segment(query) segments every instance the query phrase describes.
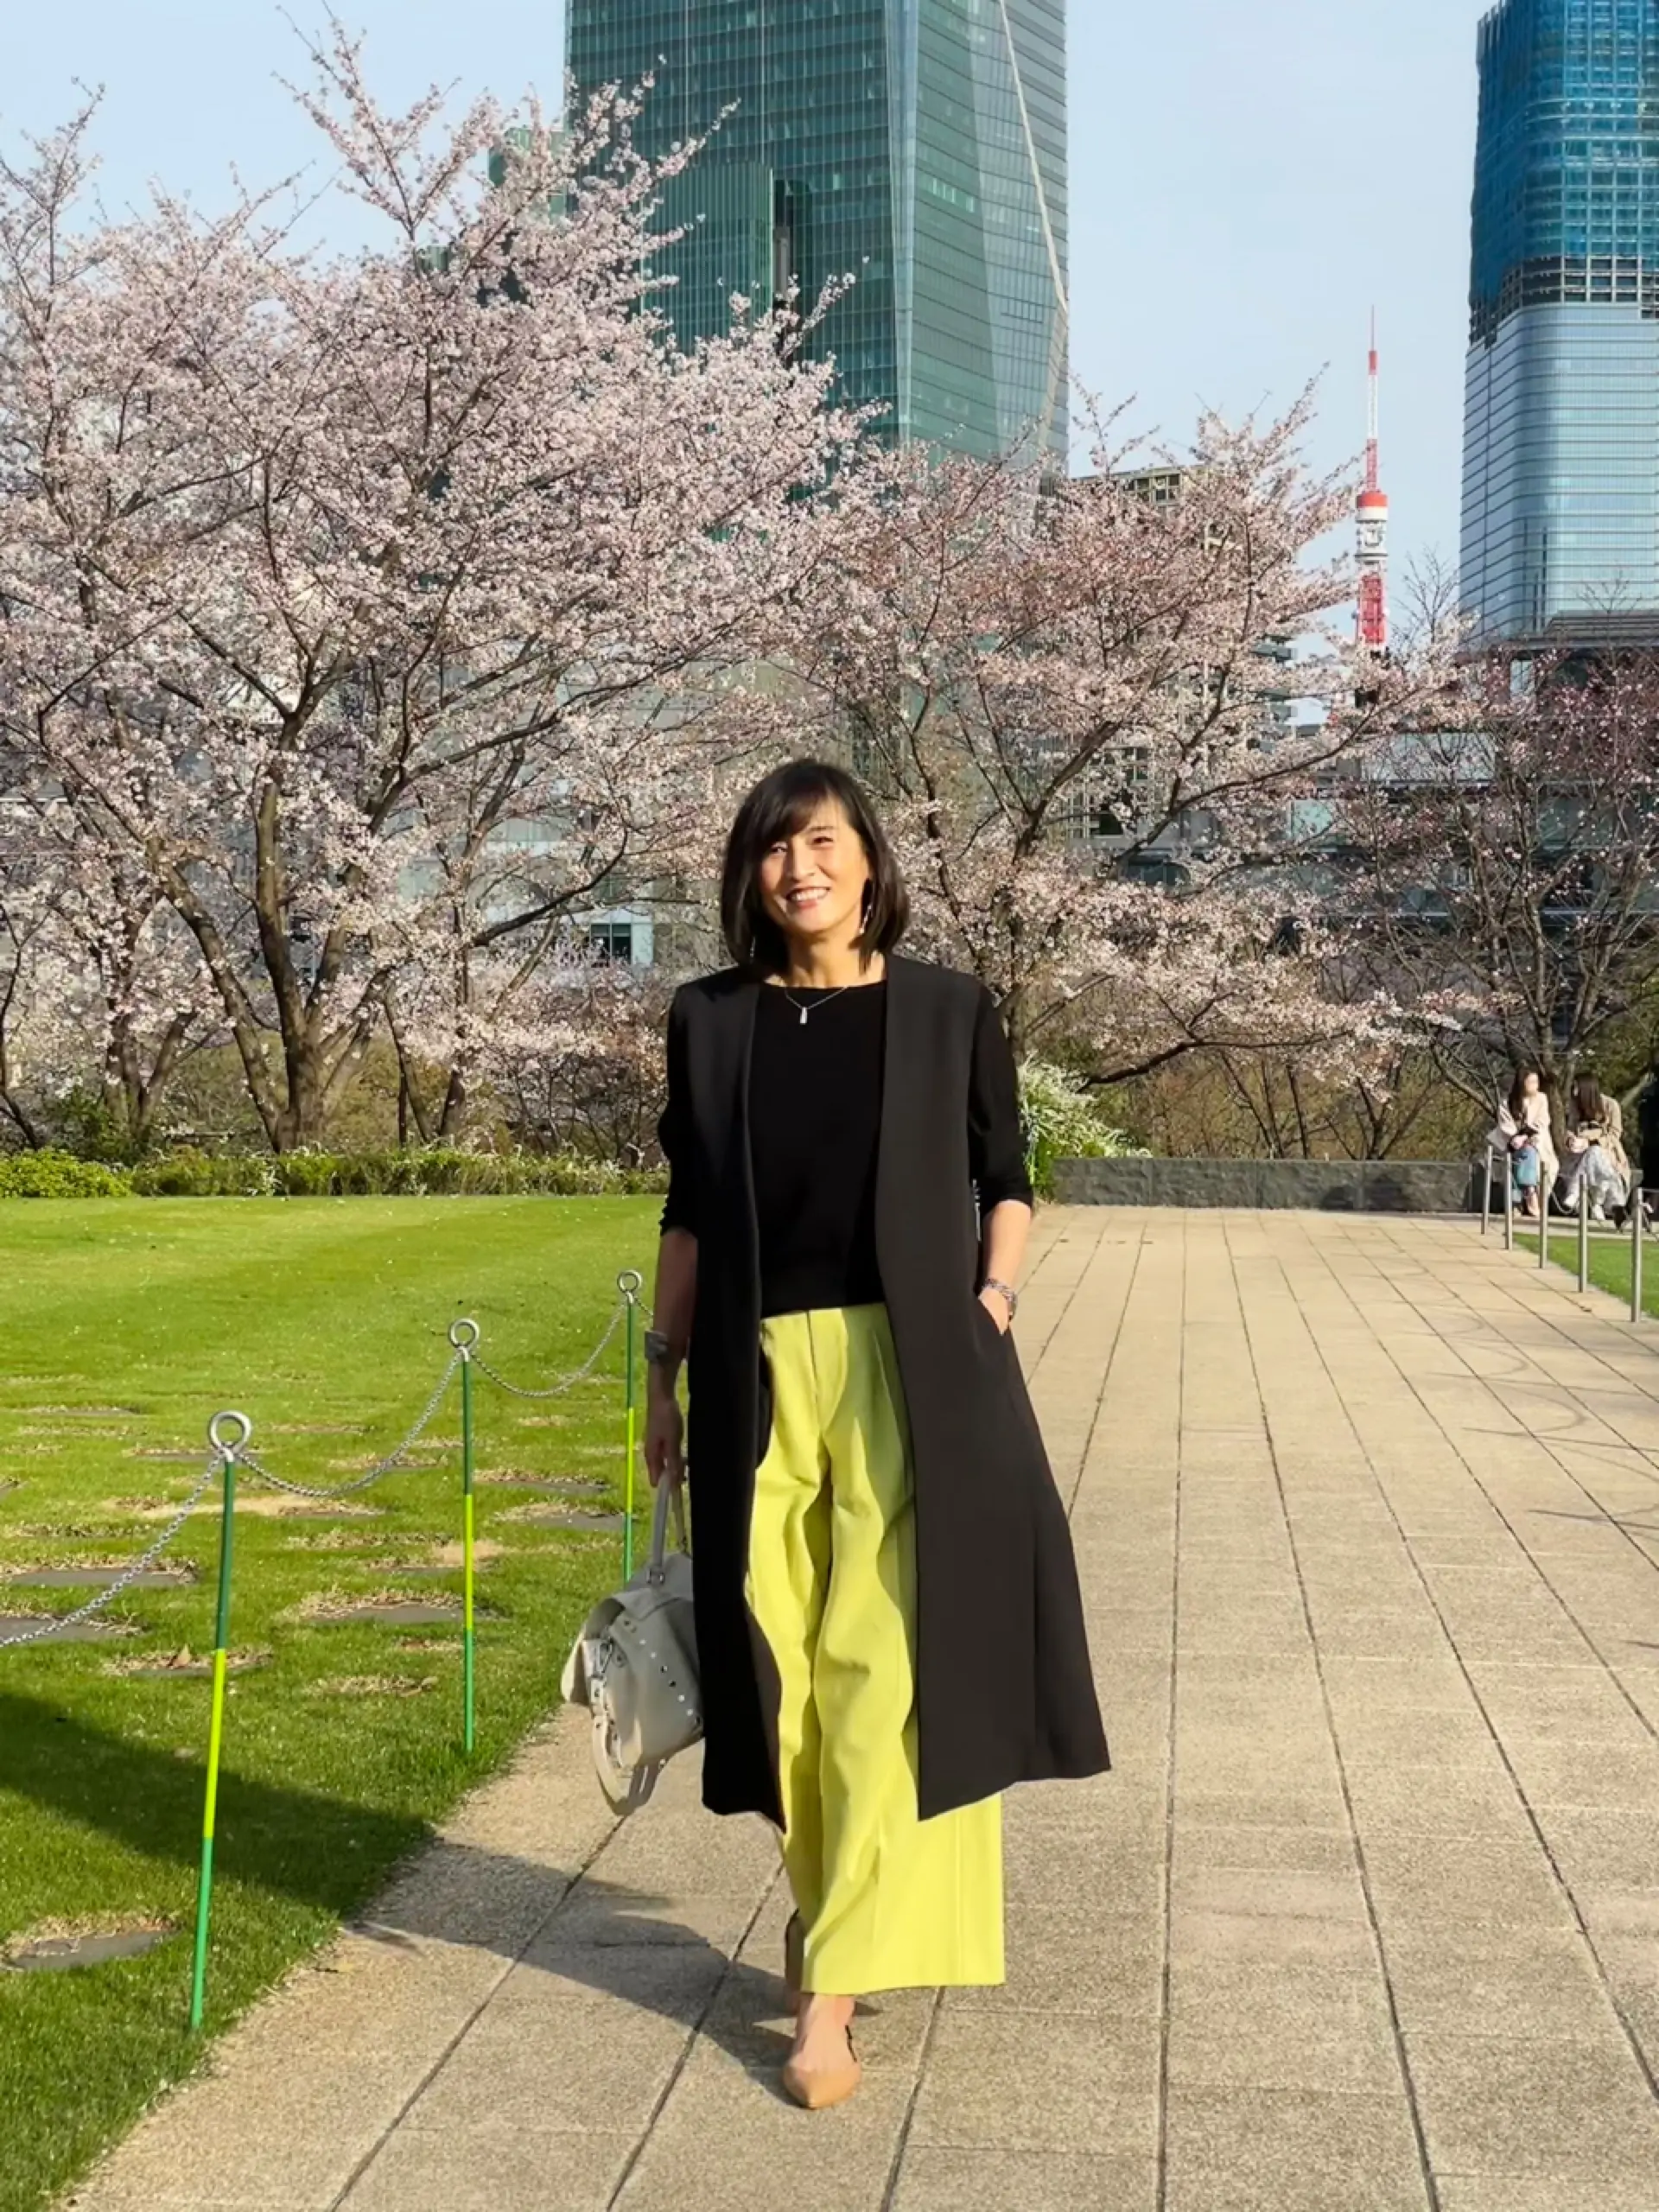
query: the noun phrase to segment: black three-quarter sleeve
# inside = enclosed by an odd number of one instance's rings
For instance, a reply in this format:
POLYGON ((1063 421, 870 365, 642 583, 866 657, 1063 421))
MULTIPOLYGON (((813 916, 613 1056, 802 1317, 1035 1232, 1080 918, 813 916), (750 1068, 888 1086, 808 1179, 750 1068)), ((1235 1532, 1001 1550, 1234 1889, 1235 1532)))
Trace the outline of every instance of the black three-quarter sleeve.
POLYGON ((1004 1201, 1033 1204, 1033 1190, 1027 1170, 1019 1104, 1017 1077, 1013 1055, 997 1009, 989 994, 982 990, 975 1030, 969 1078, 969 1119, 970 1169, 976 1189, 982 1218, 1004 1201))
POLYGON ((659 1225, 663 1233, 677 1229, 696 1234, 697 1218, 690 1115, 690 1093, 684 1018, 677 997, 671 1008, 666 1042, 667 1100, 658 1127, 658 1141, 670 1166, 670 1185, 659 1225))

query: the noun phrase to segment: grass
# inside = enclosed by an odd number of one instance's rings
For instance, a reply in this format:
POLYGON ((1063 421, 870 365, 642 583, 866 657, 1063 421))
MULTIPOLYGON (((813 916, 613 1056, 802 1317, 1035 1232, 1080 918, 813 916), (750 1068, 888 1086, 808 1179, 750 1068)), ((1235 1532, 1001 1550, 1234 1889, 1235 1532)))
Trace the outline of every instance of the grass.
MULTIPOLYGON (((400 1440, 443 1368, 451 1319, 476 1318, 486 1356, 515 1381, 542 1383, 581 1364, 613 1310, 618 1268, 649 1264, 658 1202, 648 1199, 16 1202, 0 1208, 0 1570, 130 1557, 157 1533, 142 1507, 184 1495, 200 1467, 143 1454, 197 1452, 209 1413, 236 1405, 254 1421, 254 1446, 280 1474, 333 1484, 400 1440)), ((458 1592, 458 1570, 410 1584, 372 1560, 422 1559, 459 1531, 459 1392, 453 1388, 431 1430, 446 1442, 435 1465, 395 1472, 365 1494, 375 1517, 238 1518, 231 1644, 270 1658, 232 1680, 220 1793, 207 2027, 215 2031, 363 1903, 467 1789, 493 1770, 556 1698, 557 1667, 585 1608, 618 1574, 618 1540, 538 1528, 503 1517, 531 1492, 480 1484, 479 1537, 504 1548, 480 1574, 479 1743, 470 1762, 460 1751, 459 1630, 309 1624, 294 1614, 321 1591, 458 1592), (433 1681, 431 1689, 391 1695, 391 1686, 433 1681)), ((0 1939, 121 1917, 173 1923, 181 1932, 144 1957, 63 1974, 0 1974, 0 2212, 37 2212, 201 2055, 185 2023, 209 1699, 206 1681, 118 1674, 114 1663, 211 1647, 219 1516, 210 1510, 189 1520, 167 1555, 199 1571, 194 1587, 131 1592, 113 1608, 140 1631, 118 1643, 0 1650, 0 1939)), ((479 1379, 478 1467, 620 1478, 620 1336, 592 1382, 547 1406, 512 1400, 479 1379)), ((0 1590, 0 1611, 69 1610, 85 1592, 0 1590)))
MULTIPOLYGON (((1592 1287, 1616 1297, 1628 1308, 1631 1287, 1631 1238, 1628 1230, 1592 1229, 1590 1243, 1590 1278, 1592 1287)), ((1576 1277, 1578 1268, 1578 1235, 1576 1221, 1559 1220, 1552 1223, 1548 1253, 1551 1264, 1576 1277)), ((1643 1252, 1643 1305, 1644 1313, 1659 1319, 1659 1245, 1649 1237, 1643 1252)), ((1525 1251, 1535 1262, 1539 1242, 1535 1230, 1516 1235, 1516 1249, 1525 1251)))

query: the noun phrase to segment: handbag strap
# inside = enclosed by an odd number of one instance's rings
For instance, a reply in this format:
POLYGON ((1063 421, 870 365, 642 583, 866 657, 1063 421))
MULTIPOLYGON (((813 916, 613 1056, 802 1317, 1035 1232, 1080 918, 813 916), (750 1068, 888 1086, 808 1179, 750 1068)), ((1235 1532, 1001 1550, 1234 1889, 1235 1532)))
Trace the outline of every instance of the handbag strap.
POLYGON ((668 1522, 671 1507, 680 1550, 689 1554, 690 1550, 682 1484, 671 1484, 664 1478, 657 1485, 647 1579, 653 1584, 660 1585, 665 1578, 668 1522))

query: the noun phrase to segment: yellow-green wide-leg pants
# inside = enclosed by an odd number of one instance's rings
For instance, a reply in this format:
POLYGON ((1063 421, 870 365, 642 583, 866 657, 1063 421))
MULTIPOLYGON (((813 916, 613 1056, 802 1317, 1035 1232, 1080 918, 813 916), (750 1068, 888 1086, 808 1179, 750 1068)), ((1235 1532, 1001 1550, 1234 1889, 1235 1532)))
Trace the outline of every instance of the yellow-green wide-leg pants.
POLYGON ((924 1822, 918 1818, 914 1664, 916 1568, 912 1459, 894 1345, 884 1306, 785 1314, 761 1325, 772 1394, 772 1439, 756 1478, 748 1555, 747 1599, 781 1677, 779 1743, 785 1869, 805 1930, 804 1986, 843 1996, 902 1987, 1001 1984, 1004 1973, 1001 1798, 994 1798, 924 1822))

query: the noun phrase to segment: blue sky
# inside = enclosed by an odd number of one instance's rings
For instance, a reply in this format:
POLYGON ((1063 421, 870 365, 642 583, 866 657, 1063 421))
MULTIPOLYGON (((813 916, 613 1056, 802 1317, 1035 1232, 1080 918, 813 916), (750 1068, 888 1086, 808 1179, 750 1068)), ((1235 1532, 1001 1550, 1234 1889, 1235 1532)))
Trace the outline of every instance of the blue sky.
MULTIPOLYGON (((1376 304, 1384 351, 1385 482, 1394 501, 1396 562, 1427 545, 1455 556, 1470 183, 1475 109, 1474 32, 1484 0, 1071 0, 1073 369, 1103 399, 1135 399, 1134 421, 1179 437, 1204 401, 1232 413, 1288 400, 1310 377, 1324 377, 1314 458, 1332 466, 1357 452, 1363 438, 1368 312, 1376 304)), ((303 73, 296 33, 270 0, 75 0, 14 14, 0 85, 0 126, 9 143, 72 111, 77 79, 105 89, 99 137, 105 199, 116 207, 141 199, 153 175, 208 207, 223 199, 232 163, 260 184, 310 163, 314 183, 328 173, 314 137, 276 79, 303 73)), ((516 99, 531 84, 555 100, 563 64, 561 0, 341 0, 345 20, 368 31, 375 79, 396 99, 436 81, 516 99)), ((308 29, 323 20, 315 0, 290 0, 289 14, 308 29)))

